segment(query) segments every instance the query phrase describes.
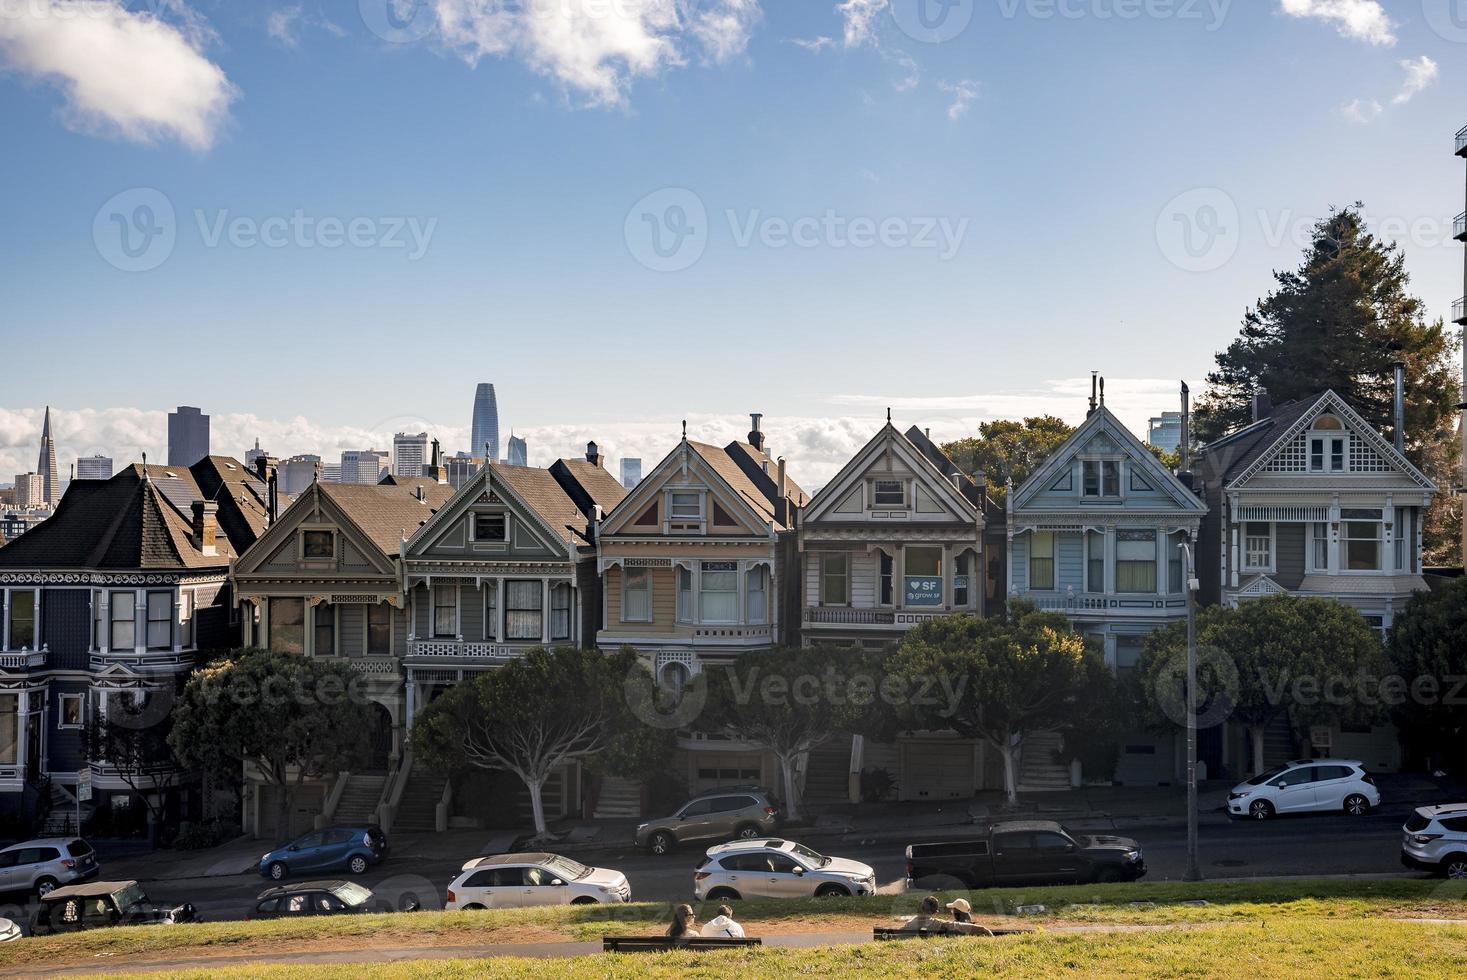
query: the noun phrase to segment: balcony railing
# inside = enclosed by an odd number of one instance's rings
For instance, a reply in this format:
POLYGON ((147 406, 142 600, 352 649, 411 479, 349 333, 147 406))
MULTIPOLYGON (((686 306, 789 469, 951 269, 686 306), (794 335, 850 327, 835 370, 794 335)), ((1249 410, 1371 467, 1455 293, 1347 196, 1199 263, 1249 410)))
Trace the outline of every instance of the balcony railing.
POLYGON ((1459 299, 1452 304, 1452 320, 1456 323, 1467 323, 1467 296, 1459 299))
POLYGON ((1467 211, 1455 218, 1453 224, 1453 237, 1459 240, 1467 240, 1467 211))
POLYGON ((895 623, 895 614, 893 610, 838 607, 811 607, 806 609, 805 622, 816 625, 876 625, 889 626, 895 623))
POLYGON ((0 653, 0 669, 11 670, 21 670, 44 667, 47 661, 48 648, 44 646, 37 650, 30 650, 23 648, 19 651, 0 653))
POLYGON ((1465 127, 1456 134, 1455 143, 1456 152, 1461 153, 1467 149, 1467 127, 1465 127))
POLYGON ((1186 600, 1184 595, 1154 595, 1150 593, 1101 594, 1076 592, 1060 594, 1050 593, 1021 593, 1018 597, 1034 604, 1043 611, 1073 614, 1078 613, 1112 611, 1119 615, 1151 615, 1170 616, 1178 609, 1185 609, 1186 600))
POLYGON ((538 641, 519 644, 503 644, 492 642, 473 642, 436 639, 410 641, 408 645, 408 658, 416 660, 461 661, 505 661, 522 658, 529 649, 541 645, 538 641))

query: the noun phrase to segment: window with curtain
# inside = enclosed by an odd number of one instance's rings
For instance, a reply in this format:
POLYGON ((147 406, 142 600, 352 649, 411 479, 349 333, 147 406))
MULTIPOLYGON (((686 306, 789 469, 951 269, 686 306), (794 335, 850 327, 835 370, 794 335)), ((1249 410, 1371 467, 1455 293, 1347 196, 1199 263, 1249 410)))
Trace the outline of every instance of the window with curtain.
POLYGON ((736 562, 701 562, 699 603, 700 621, 704 623, 734 623, 738 621, 738 574, 736 562))
POLYGON ((433 636, 439 638, 455 638, 457 634, 457 584, 438 584, 433 586, 433 636))
POLYGON ((318 657, 330 657, 336 654, 336 630, 337 606, 324 603, 314 607, 312 611, 314 638, 314 655, 318 657))
POLYGON ((12 650, 35 647, 35 592, 27 590, 10 590, 10 630, 9 645, 12 650))
POLYGON ((507 640, 540 640, 543 634, 543 584, 539 581, 506 581, 505 586, 505 635, 507 640))
MULTIPOLYGON (((304 600, 300 598, 281 597, 269 599, 269 646, 273 651, 300 655, 304 653, 304 600)), ((114 620, 114 635, 116 625, 114 620)))
POLYGON ((161 650, 172 649, 172 640, 173 597, 171 592, 148 592, 147 597, 147 647, 151 650, 161 650))
POLYGON ((650 571, 644 568, 624 568, 622 572, 622 613, 621 618, 623 622, 651 622, 650 571))
POLYGON ((0 693, 0 764, 19 764, 19 695, 14 693, 0 693))
POLYGON ((1155 531, 1118 530, 1117 534, 1116 557, 1116 590, 1122 593, 1155 593, 1157 589, 1157 540, 1155 531))
POLYGON ((1329 560, 1329 525, 1325 523, 1313 523, 1310 527, 1310 558, 1312 570, 1323 571, 1328 568, 1329 560))
POLYGON ((761 565, 749 569, 746 573, 746 623, 762 625, 768 623, 768 568, 761 565))
POLYGON ((194 600, 196 595, 192 592, 184 591, 180 593, 180 643, 183 648, 190 648, 194 646, 195 616, 194 600))
POLYGON ((1105 593, 1105 534, 1093 531, 1086 533, 1087 577, 1086 587, 1088 592, 1095 593, 1105 593))
POLYGON ((1244 568, 1268 570, 1272 562, 1272 528, 1270 524, 1262 522, 1246 522, 1244 526, 1244 568))
POLYGON ((568 583, 560 583, 553 587, 551 593, 551 640, 567 640, 571 637, 572 605, 572 589, 568 583))
POLYGON ((676 596, 677 608, 677 621, 683 623, 693 623, 693 574, 691 569, 684 567, 678 567, 676 571, 677 583, 677 592, 676 596))
POLYGON ((366 653, 370 656, 389 656, 391 651, 391 606, 384 601, 367 606, 366 619, 366 653))
POLYGON ((1042 591, 1052 591, 1055 587, 1055 536, 1053 532, 1034 532, 1031 536, 1029 562, 1029 586, 1031 590, 1042 591))
POLYGON ((135 607, 136 598, 134 592, 112 592, 109 598, 110 615, 109 649, 115 651, 130 650, 135 647, 134 621, 136 612, 135 607))
POLYGON ((848 605, 850 601, 849 578, 849 559, 847 553, 833 552, 821 555, 821 599, 823 605, 832 606, 848 605))

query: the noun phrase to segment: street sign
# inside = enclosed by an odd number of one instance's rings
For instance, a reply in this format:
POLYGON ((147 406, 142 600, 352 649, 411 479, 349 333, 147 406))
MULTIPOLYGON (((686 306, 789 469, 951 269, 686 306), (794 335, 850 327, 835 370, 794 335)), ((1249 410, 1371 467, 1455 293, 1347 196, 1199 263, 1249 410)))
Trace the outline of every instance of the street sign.
POLYGON ((905 580, 904 605, 910 607, 941 607, 944 601, 944 583, 942 577, 924 576, 907 576, 905 580))
POLYGON ((88 768, 78 771, 77 777, 77 796, 78 802, 90 802, 92 798, 92 771, 88 768))

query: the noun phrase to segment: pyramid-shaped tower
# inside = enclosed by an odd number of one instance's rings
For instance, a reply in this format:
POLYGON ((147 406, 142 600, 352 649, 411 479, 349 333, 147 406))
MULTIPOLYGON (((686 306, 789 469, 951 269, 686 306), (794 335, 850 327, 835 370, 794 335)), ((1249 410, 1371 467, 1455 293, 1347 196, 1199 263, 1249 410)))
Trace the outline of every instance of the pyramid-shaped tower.
POLYGON ((41 476, 43 484, 43 498, 46 506, 56 508, 60 496, 59 483, 59 471, 54 440, 51 433, 49 406, 46 407, 41 435, 39 457, 36 472, 41 476))

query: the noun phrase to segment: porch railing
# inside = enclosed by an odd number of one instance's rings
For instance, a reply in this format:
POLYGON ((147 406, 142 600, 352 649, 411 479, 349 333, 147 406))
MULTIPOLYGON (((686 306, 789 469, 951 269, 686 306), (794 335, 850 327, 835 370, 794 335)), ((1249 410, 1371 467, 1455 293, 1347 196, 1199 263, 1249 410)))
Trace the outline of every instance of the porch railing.
POLYGON ((47 661, 48 647, 44 646, 40 649, 34 650, 25 649, 0 653, 0 668, 11 670, 17 670, 41 667, 45 666, 47 661))
POLYGON ((420 660, 507 660, 522 658, 526 651, 539 643, 529 643, 522 645, 503 644, 492 642, 478 642, 443 640, 413 640, 408 643, 408 658, 420 660))
POLYGON ((840 607, 807 607, 804 621, 811 624, 832 625, 895 625, 895 610, 840 607))

